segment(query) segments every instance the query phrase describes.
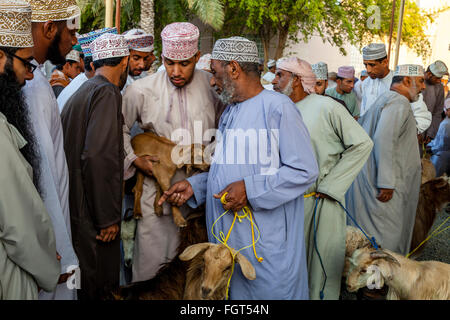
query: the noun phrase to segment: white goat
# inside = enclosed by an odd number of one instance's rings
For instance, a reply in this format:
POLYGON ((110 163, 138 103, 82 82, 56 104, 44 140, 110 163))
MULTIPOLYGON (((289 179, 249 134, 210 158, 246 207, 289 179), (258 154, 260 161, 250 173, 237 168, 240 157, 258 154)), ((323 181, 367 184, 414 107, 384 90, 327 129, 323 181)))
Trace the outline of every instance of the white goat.
POLYGON ((408 259, 403 256, 388 250, 375 250, 374 248, 364 247, 366 248, 357 249, 350 260, 351 264, 350 270, 346 281, 348 292, 354 292, 361 288, 365 287, 372 282, 374 275, 371 270, 379 270, 379 285, 383 286, 385 283, 389 288, 387 296, 387 300, 450 300, 450 265, 441 262, 433 261, 416 261, 408 259))
MULTIPOLYGON (((230 250, 226 248, 223 244, 215 244, 207 242, 192 245, 184 250, 184 252, 179 256, 179 260, 186 261, 192 260, 189 266, 186 278, 186 285, 183 299, 188 300, 221 300, 225 299, 228 280, 231 275, 232 265, 233 261, 230 250)), ((255 270, 251 263, 240 253, 236 253, 235 262, 239 263, 243 274, 248 279, 253 281, 256 277, 255 270)))

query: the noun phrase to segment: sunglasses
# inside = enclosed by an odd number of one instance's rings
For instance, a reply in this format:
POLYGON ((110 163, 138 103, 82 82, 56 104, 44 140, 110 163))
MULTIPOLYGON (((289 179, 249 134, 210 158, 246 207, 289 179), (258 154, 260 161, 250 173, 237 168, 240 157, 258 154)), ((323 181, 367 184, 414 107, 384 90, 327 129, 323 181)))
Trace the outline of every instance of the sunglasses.
POLYGON ((7 53, 7 55, 12 56, 10 57, 16 58, 22 62, 25 68, 26 68, 28 72, 34 73, 34 72, 37 67, 37 66, 30 62, 16 55, 11 53, 7 53))

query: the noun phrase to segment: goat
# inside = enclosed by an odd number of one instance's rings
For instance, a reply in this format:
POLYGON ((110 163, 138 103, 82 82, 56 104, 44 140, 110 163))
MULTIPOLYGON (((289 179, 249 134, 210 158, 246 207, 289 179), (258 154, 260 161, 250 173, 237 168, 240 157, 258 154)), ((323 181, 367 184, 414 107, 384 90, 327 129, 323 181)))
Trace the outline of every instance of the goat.
MULTIPOLYGON (((442 177, 436 178, 429 181, 422 185, 421 185, 418 204, 416 212, 415 223, 410 247, 412 251, 426 238, 434 222, 437 213, 441 211, 450 201, 450 180, 445 174, 442 177)), ((423 249, 422 247, 414 253, 412 257, 417 257, 423 249)))
POLYGON ((346 226, 346 237, 345 260, 344 269, 341 277, 346 277, 350 268, 350 262, 349 260, 352 256, 354 252, 358 249, 372 245, 371 243, 358 228, 351 226, 346 226))
MULTIPOLYGON (((152 169, 153 176, 156 180, 156 195, 154 203, 154 208, 156 216, 162 216, 163 212, 163 208, 158 203, 163 191, 167 191, 171 185, 171 180, 175 174, 176 170, 186 166, 186 172, 188 176, 192 174, 193 168, 199 169, 204 172, 210 167, 207 163, 196 161, 202 158, 203 146, 199 147, 195 145, 187 146, 183 148, 179 148, 178 153, 174 149, 177 145, 170 140, 150 132, 145 132, 134 137, 131 142, 134 152, 138 157, 147 156, 154 156, 159 159, 153 162, 152 169), (172 156, 180 156, 181 163, 176 164, 172 161, 172 156)), ((136 220, 142 218, 141 199, 143 190, 144 174, 138 170, 137 173, 137 181, 133 191, 135 197, 134 204, 134 216, 136 220)), ((183 217, 180 209, 176 206, 172 206, 172 213, 175 224, 179 227, 186 227, 186 221, 183 217)))
POLYGON ((421 161, 422 172, 421 177, 421 184, 423 184, 435 178, 436 178, 436 170, 433 164, 429 158, 423 158, 421 161))
MULTIPOLYGON (((226 297, 226 292, 228 280, 231 275, 233 264, 233 259, 230 250, 222 244, 215 244, 207 242, 193 245, 187 248, 179 257, 180 260, 187 261, 192 260, 189 267, 186 278, 186 285, 183 299, 188 300, 224 300, 226 297)), ((247 258, 240 253, 232 252, 235 257, 235 262, 239 263, 243 274, 248 279, 253 281, 256 277, 256 273, 254 268, 247 258)))
POLYGON ((389 288, 386 300, 450 300, 450 265, 448 264, 436 261, 415 261, 388 250, 376 250, 373 248, 364 247, 366 248, 357 249, 350 260, 351 266, 346 282, 348 292, 354 292, 361 288, 368 286, 375 279, 381 288, 385 283, 389 288))
MULTIPOLYGON (((115 300, 179 300, 183 299, 184 289, 186 281, 186 275, 188 267, 187 263, 175 257, 173 260, 163 265, 155 277, 149 280, 121 287, 117 292, 113 294, 115 300)), ((187 218, 187 227, 180 229, 180 244, 177 250, 179 255, 189 246, 197 243, 201 243, 207 241, 207 234, 204 213, 191 213, 187 218)))

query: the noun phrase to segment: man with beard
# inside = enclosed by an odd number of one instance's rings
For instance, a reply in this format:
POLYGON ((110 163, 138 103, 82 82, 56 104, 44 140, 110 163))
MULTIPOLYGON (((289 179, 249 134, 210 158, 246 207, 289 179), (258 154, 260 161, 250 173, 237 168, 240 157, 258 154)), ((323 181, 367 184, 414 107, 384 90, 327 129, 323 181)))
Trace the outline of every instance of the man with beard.
POLYGON ((377 241, 382 247, 404 255, 409 252, 421 181, 421 163, 418 149, 416 124, 410 103, 418 100, 419 94, 425 87, 423 69, 420 65, 399 65, 395 72, 390 91, 377 98, 369 110, 358 121, 374 142, 374 147, 368 161, 346 194, 347 207, 350 212, 354 214, 357 222, 367 233, 375 237, 377 241))
POLYGON ((96 39, 102 35, 106 33, 117 34, 117 30, 114 26, 114 28, 106 28, 97 30, 78 36, 78 40, 84 55, 85 72, 80 74, 74 79, 70 83, 61 93, 58 97, 57 102, 61 113, 66 103, 75 92, 80 88, 83 83, 92 78, 95 74, 95 70, 93 69, 91 64, 92 60, 92 55, 90 49, 90 44, 96 39))
POLYGON ((432 121, 430 126, 424 134, 425 138, 424 142, 429 143, 436 135, 439 128, 439 125, 442 120, 442 111, 444 107, 444 88, 441 80, 444 75, 448 75, 448 69, 444 62, 437 60, 428 67, 425 73, 426 84, 426 88, 423 93, 423 99, 428 109, 432 114, 432 121))
MULTIPOLYGON (((195 142, 206 144, 210 143, 211 136, 203 137, 208 129, 214 128, 215 117, 218 100, 214 92, 209 85, 211 74, 195 68, 200 56, 198 49, 199 29, 191 23, 182 22, 170 24, 164 28, 161 34, 163 47, 162 54, 165 70, 142 79, 137 80, 126 88, 123 100, 123 113, 125 121, 124 132, 124 143, 127 156, 125 160, 125 179, 131 178, 137 169, 146 175, 144 182, 141 200, 143 218, 137 221, 136 237, 132 265, 132 282, 143 281, 153 278, 162 265, 175 257, 179 243, 178 227, 173 221, 170 205, 163 206, 163 215, 158 217, 155 213, 154 203, 156 191, 152 174, 152 163, 149 157, 137 157, 132 149, 130 131, 135 121, 143 131, 150 131, 167 138, 181 145, 190 145, 195 142)), ((185 170, 176 170, 172 182, 186 178, 185 170)), ((185 217, 188 213, 189 209, 185 206, 180 209, 185 217)))
POLYGON ((70 181, 70 206, 73 242, 80 261, 81 277, 81 289, 77 292, 81 300, 94 300, 106 298, 113 288, 117 288, 119 284, 120 256, 120 240, 118 235, 121 218, 123 179, 123 162, 124 154, 122 128, 123 124, 121 90, 126 82, 128 71, 129 52, 127 43, 121 35, 106 33, 90 44, 95 71, 95 76, 83 84, 80 88, 68 101, 61 115, 64 132, 64 145, 68 162, 70 181))
POLYGON ((209 173, 201 173, 178 183, 165 192, 160 202, 167 200, 172 203, 179 205, 189 200, 188 204, 194 208, 206 202, 206 216, 209 242, 219 243, 213 234, 230 234, 227 241, 229 247, 238 250, 248 247, 239 252, 248 259, 255 269, 256 279, 250 281, 248 275, 244 276, 237 264, 230 283, 230 300, 267 299, 287 300, 294 299, 308 299, 308 282, 304 234, 304 203, 303 194, 312 184, 319 174, 308 132, 296 107, 289 98, 279 93, 262 89, 258 67, 258 52, 256 43, 240 36, 218 40, 213 47, 211 64, 213 76, 211 83, 228 105, 221 118, 215 151, 209 173), (251 207, 251 218, 254 224, 243 218, 229 233, 235 214, 244 215, 241 211, 246 206, 251 207), (252 241, 252 225, 260 232, 259 241, 252 241))
POLYGON ((125 88, 136 80, 139 79, 144 71, 148 70, 156 59, 153 53, 154 48, 153 44, 154 40, 152 35, 146 34, 143 30, 137 29, 133 29, 123 33, 126 40, 129 45, 130 55, 129 74, 127 80, 125 88))
POLYGON ((53 225, 37 190, 39 175, 39 162, 35 139, 32 133, 30 120, 21 89, 27 80, 31 80, 36 66, 31 63, 33 42, 31 31, 31 7, 25 2, 18 0, 0 0, 0 89, 2 93, 0 97, 0 149, 2 150, 0 158, 0 178, 2 185, 0 196, 0 300, 38 299, 38 287, 50 292, 54 290, 57 284, 60 272, 60 265, 57 259, 55 239, 53 225))
MULTIPOLYGON (((73 269, 78 267, 78 260, 72 245, 68 199, 69 193, 69 186, 67 166, 63 145, 62 127, 57 104, 53 91, 47 79, 38 67, 34 74, 34 80, 27 82, 23 90, 33 125, 33 130, 39 149, 41 169, 40 183, 43 199, 54 226, 57 246, 57 250, 61 257, 61 282, 65 280, 73 269)), ((34 43, 33 52, 35 65, 42 65, 47 59, 56 65, 65 63, 65 57, 76 43, 75 34, 79 23, 80 11, 74 0, 26 0, 32 6, 32 30, 34 43)), ((76 290, 69 288, 66 283, 61 283, 51 295, 43 292, 39 299, 64 299, 71 300, 76 299, 76 290)))
POLYGON ((341 280, 345 256, 346 224, 346 215, 337 201, 345 205, 345 194, 368 158, 373 145, 366 133, 343 106, 329 97, 314 94, 313 87, 318 86, 311 67, 306 61, 294 57, 278 60, 277 65, 276 76, 274 82, 274 90, 288 95, 300 111, 304 122, 310 134, 311 141, 319 168, 319 176, 315 183, 305 193, 309 195, 316 195, 305 198, 305 219, 304 228, 308 269, 308 279, 310 299, 318 300, 323 289, 324 299, 331 300, 339 299, 341 288, 341 280), (325 275, 321 264, 322 262, 325 271, 325 275))

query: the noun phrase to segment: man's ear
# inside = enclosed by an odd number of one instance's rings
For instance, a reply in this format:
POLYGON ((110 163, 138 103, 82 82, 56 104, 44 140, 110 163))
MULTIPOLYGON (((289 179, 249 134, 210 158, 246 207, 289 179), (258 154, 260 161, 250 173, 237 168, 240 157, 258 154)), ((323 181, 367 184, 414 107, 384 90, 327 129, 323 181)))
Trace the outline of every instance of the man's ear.
POLYGON ((198 51, 195 55, 195 62, 196 64, 199 60, 201 56, 201 51, 198 51))
POLYGON ((296 87, 303 84, 301 82, 301 77, 297 75, 293 75, 293 87, 296 87))
POLYGON ((402 83, 407 87, 408 87, 408 88, 412 86, 413 79, 411 77, 405 76, 403 79, 402 83))
POLYGON ((229 74, 232 79, 237 79, 239 75, 242 70, 238 62, 234 61, 231 61, 226 67, 229 69, 227 70, 229 74))
POLYGON ((0 50, 0 72, 4 72, 5 66, 7 60, 7 56, 4 51, 0 50))
POLYGON ((48 21, 43 23, 42 24, 42 33, 44 37, 45 38, 50 41, 53 41, 58 31, 58 27, 56 23, 53 21, 48 21))

